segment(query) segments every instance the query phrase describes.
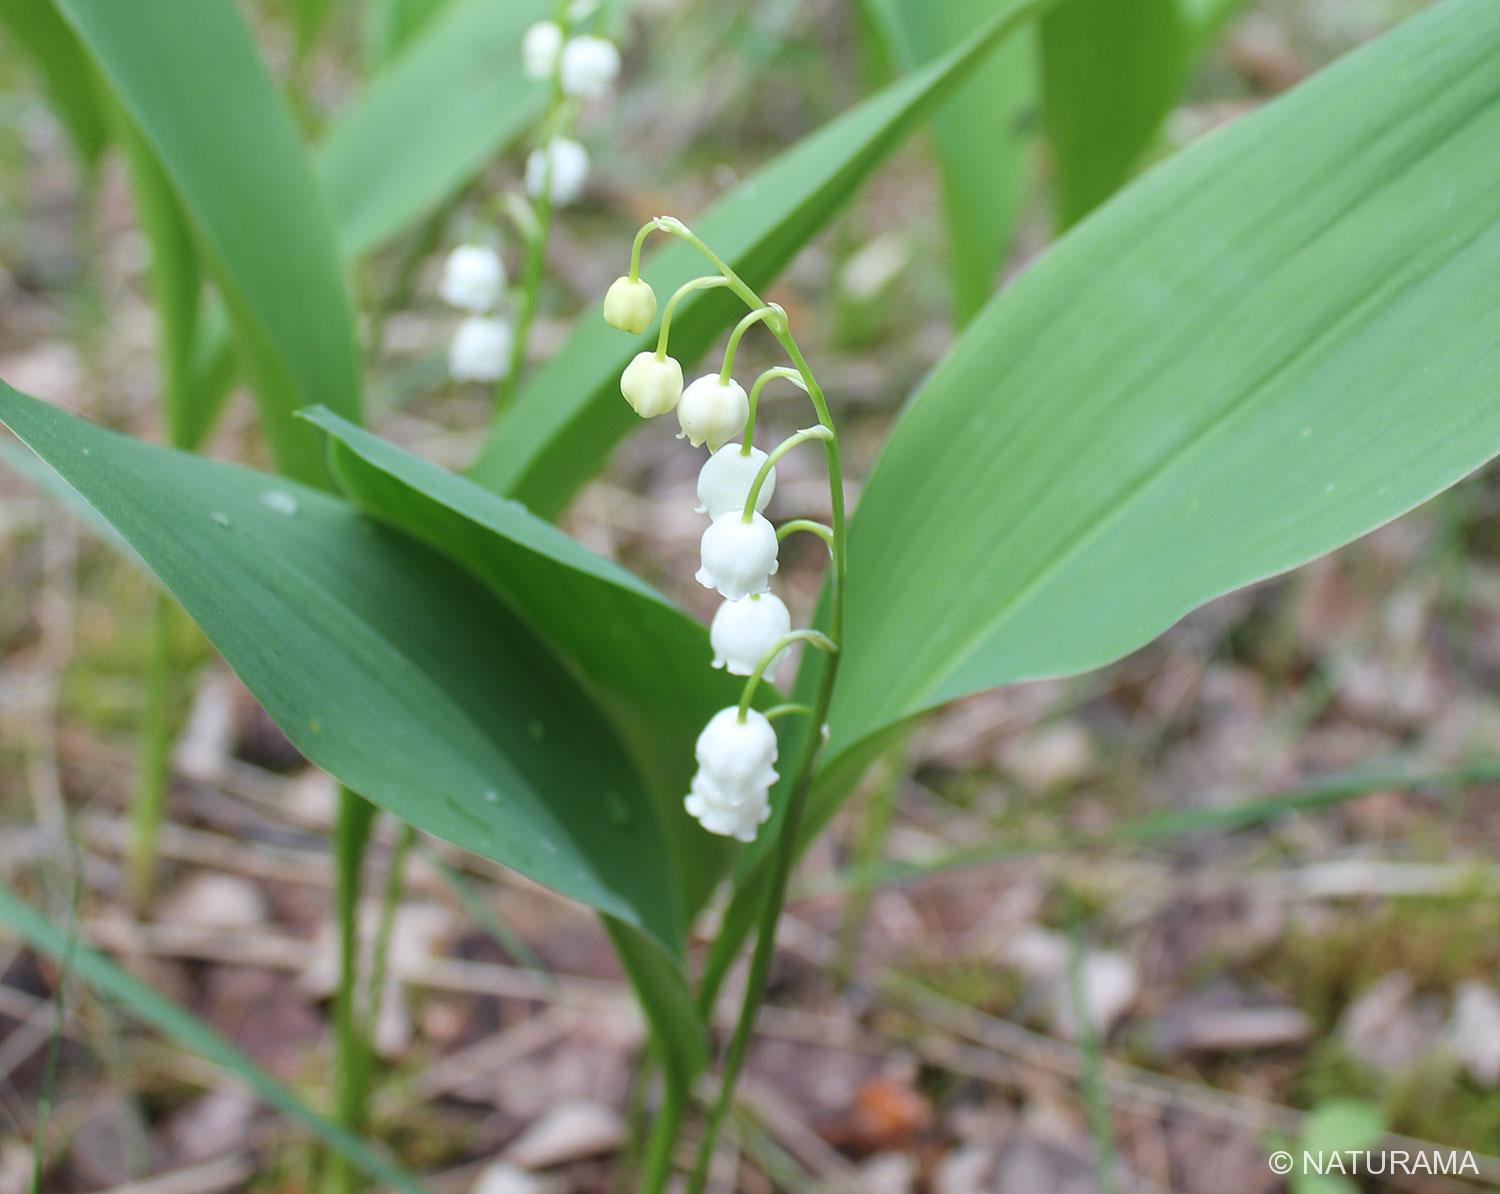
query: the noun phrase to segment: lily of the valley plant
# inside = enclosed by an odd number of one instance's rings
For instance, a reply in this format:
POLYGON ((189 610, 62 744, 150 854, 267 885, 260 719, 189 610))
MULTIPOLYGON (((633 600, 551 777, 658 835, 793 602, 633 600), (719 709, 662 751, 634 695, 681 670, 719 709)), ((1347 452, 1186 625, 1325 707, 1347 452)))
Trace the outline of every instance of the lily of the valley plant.
MULTIPOLYGON (((340 945, 329 1107, 314 1110, 200 1023, 0 889, 0 919, 176 1038, 235 1071, 326 1142, 328 1194, 355 1190, 364 1175, 409 1192, 422 1186, 365 1140, 375 1065, 356 926, 366 848, 378 809, 398 821, 398 857, 419 831, 505 865, 597 911, 651 1026, 637 1187, 656 1194, 681 1170, 701 1190, 752 1038, 794 864, 880 760, 933 708, 997 686, 1094 670, 1149 641, 1202 602, 1324 554, 1440 493, 1500 452, 1500 2, 1442 0, 1267 104, 1141 173, 1191 55, 1207 45, 1226 6, 1165 0, 1004 0, 952 38, 951 5, 865 5, 903 75, 774 159, 691 222, 660 216, 639 229, 625 269, 544 363, 531 343, 555 210, 590 202, 587 105, 603 105, 621 76, 616 5, 449 0, 414 34, 391 25, 370 58, 383 64, 313 147, 304 142, 235 0, 39 0, 0 9, 35 56, 87 169, 114 143, 127 159, 161 318, 164 447, 114 433, 0 384, 0 419, 135 552, 307 758, 342 785, 332 851, 340 945), (925 117, 938 115, 956 331, 950 348, 909 396, 846 518, 839 427, 786 311, 762 292, 925 117), (457 314, 447 357, 452 381, 494 386, 493 422, 469 470, 451 474, 363 428, 364 348, 348 278, 383 245, 446 257, 435 291, 457 314), (639 420, 676 418, 682 452, 699 452, 700 582, 722 601, 707 626, 552 522, 639 420), (995 291, 1035 125, 1047 139, 1058 238, 1015 282, 995 291), (253 391, 272 473, 195 455, 239 375, 253 391), (793 533, 817 536, 829 555, 821 596, 801 628, 777 592, 782 543, 793 533), (822 449, 830 520, 768 518, 781 460, 822 449), (515 181, 501 201, 455 217, 461 195, 498 159, 515 181), (809 404, 784 441, 755 443, 763 402, 809 404), (753 941, 730 1037, 710 1031, 726 978, 753 941), (751 378, 735 368, 749 334, 774 340, 780 362, 751 378)), ((138 838, 150 846, 164 799, 164 718, 146 717, 138 838)), ((409 269, 379 310, 414 297, 409 269)))

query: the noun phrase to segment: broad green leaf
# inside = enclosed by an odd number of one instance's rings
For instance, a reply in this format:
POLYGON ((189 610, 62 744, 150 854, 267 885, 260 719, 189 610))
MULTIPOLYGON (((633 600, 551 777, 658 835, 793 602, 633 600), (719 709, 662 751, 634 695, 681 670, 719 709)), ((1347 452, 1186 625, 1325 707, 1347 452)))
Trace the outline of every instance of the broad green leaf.
POLYGON ((683 919, 674 884, 661 882, 667 847, 656 812, 621 747, 593 704, 544 646, 486 588, 422 544, 371 523, 346 503, 300 484, 118 436, 0 385, 0 418, 133 545, 304 755, 354 790, 424 831, 485 855, 641 930, 674 957, 680 949, 683 919))
POLYGON ((693 742, 712 713, 739 700, 740 683, 709 667, 712 655, 704 627, 624 569, 590 551, 551 524, 461 476, 453 475, 321 409, 306 416, 331 436, 333 472, 346 493, 365 511, 458 561, 493 590, 551 648, 612 717, 655 796, 673 849, 656 866, 670 875, 682 864, 683 908, 697 909, 721 874, 726 854, 723 841, 707 836, 682 807, 693 769, 693 742))
MULTIPOLYGON (((957 91, 934 118, 934 137, 942 169, 955 313, 959 324, 967 321, 992 296, 1027 184, 1027 162, 1036 92, 1033 35, 1023 30, 1010 38, 957 91)), ((890 57, 905 70, 914 69, 948 51, 984 24, 994 10, 991 0, 959 0, 943 4, 915 4, 899 0, 864 0, 864 5, 885 42, 890 57)))
POLYGON ((706 1069, 710 1061, 707 1024, 697 1007, 679 958, 674 960, 636 930, 606 915, 602 920, 623 967, 636 992, 640 1007, 651 1027, 658 1056, 666 1079, 685 1098, 690 1096, 693 1080, 706 1069))
POLYGON ((109 140, 109 123, 98 92, 96 75, 73 30, 63 21, 49 0, 0 0, 0 26, 4 27, 32 59, 42 73, 48 97, 86 169, 93 170, 109 140))
POLYGON ((1059 228, 1067 228, 1083 217, 1127 180, 1178 96, 1186 69, 1189 33, 1173 0, 1071 0, 1043 16, 1040 26, 1044 126, 1056 164, 1055 218, 1059 228))
POLYGON ((1038 266, 988 308, 914 398, 868 482, 851 533, 846 653, 832 718, 830 758, 884 728, 965 693, 1029 678, 1070 674, 1097 667, 1144 643, 1205 600, 1308 561, 1397 516, 1463 477, 1500 450, 1500 306, 1488 300, 1500 262, 1500 76, 1500 8, 1490 0, 1449 0, 1157 169, 1056 245, 1038 266))
POLYGON ((71 940, 68 933, 52 924, 43 914, 27 904, 5 885, 0 883, 0 922, 31 946, 68 965, 71 974, 177 1042, 239 1078, 263 1100, 322 1139, 370 1177, 409 1194, 423 1194, 424 1189, 418 1180, 338 1125, 320 1115, 207 1024, 175 1002, 131 976, 98 951, 71 940))
MULTIPOLYGON (((825 751, 803 837, 818 833, 892 734, 923 712, 967 693, 1021 680, 1090 671, 1147 642, 1200 603, 1329 552, 1431 497, 1500 452, 1500 307, 1487 299, 1500 266, 1500 156, 1486 150, 1500 142, 1500 8, 1490 0, 1449 0, 1147 174, 1072 232, 980 315, 911 401, 867 484, 851 528, 845 643, 825 751)), ((741 861, 742 879, 715 946, 711 973, 722 973, 752 923, 764 873, 765 835, 741 861)), ((802 700, 815 688, 825 657, 809 654, 795 689, 802 700)))
POLYGON ((330 127, 318 152, 318 170, 331 204, 342 250, 351 259, 364 254, 429 212, 482 171, 500 149, 536 122, 546 102, 545 88, 522 75, 519 42, 527 26, 551 13, 553 0, 453 0, 330 127))
MULTIPOLYGON (((1050 0, 1006 0, 981 32, 943 58, 895 83, 798 144, 730 193, 694 224, 697 230, 752 286, 761 287, 845 204, 852 193, 914 125, 956 90, 1013 29, 1046 7, 1050 0)), ((594 313, 582 321, 564 346, 523 388, 513 408, 498 419, 471 475, 486 487, 516 497, 542 516, 555 515, 584 480, 595 473, 615 444, 639 422, 619 395, 619 376, 633 355, 655 341, 654 333, 633 337, 613 331, 594 313)), ((705 291, 683 302, 672 325, 672 352, 687 364, 696 359, 737 315, 735 305, 720 291, 705 291)), ((688 247, 676 243, 650 258, 643 273, 664 300, 678 285, 705 272, 705 263, 688 247)))
POLYGON ((328 215, 289 116, 258 55, 253 36, 232 0, 130 0, 55 0, 159 161, 193 224, 198 244, 224 295, 240 342, 242 361, 260 402, 263 426, 281 470, 300 479, 321 484, 324 474, 318 434, 292 418, 294 410, 319 401, 354 419, 359 415, 359 387, 352 317, 328 215))

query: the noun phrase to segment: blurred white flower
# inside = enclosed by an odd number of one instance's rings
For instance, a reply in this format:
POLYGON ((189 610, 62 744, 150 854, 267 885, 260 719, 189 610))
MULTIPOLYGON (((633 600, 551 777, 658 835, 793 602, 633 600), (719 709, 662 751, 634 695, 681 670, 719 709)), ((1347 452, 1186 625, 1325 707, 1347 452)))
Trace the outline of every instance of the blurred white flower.
POLYGON ((521 47, 524 72, 528 77, 537 80, 549 80, 556 69, 559 56, 563 49, 564 35, 559 25, 552 21, 540 21, 529 27, 523 37, 521 47))
MULTIPOLYGON (((708 514, 712 519, 735 510, 742 510, 754 479, 767 458, 767 453, 753 447, 746 456, 740 443, 729 443, 715 451, 704 464, 697 481, 698 512, 708 514)), ((768 474, 757 496, 755 507, 757 512, 763 512, 774 493, 776 474, 774 466, 768 474)))
POLYGON ((553 205, 561 207, 574 203, 582 194, 589 170, 589 160, 587 152, 581 144, 568 138, 557 137, 549 141, 545 149, 534 150, 527 158, 525 176, 527 193, 534 199, 540 198, 545 185, 553 205))
POLYGON ((711 451, 716 451, 724 444, 742 433, 748 419, 748 398, 743 388, 732 379, 723 383, 718 374, 708 374, 697 379, 685 390, 678 410, 681 432, 695 448, 706 442, 711 451))
POLYGON ((619 73, 621 62, 619 51, 609 40, 585 35, 568 40, 562 51, 560 74, 563 92, 568 96, 584 99, 599 99, 607 95, 619 73))
POLYGON ((649 283, 639 278, 632 280, 627 275, 616 279, 607 290, 603 305, 604 318, 609 325, 619 330, 632 334, 640 334, 650 325, 657 311, 657 298, 649 283))
POLYGON ((572 0, 567 10, 570 24, 576 26, 592 17, 599 7, 598 0, 572 0))
POLYGON ((733 511, 714 520, 701 538, 701 566, 695 577, 704 587, 716 589, 726 599, 736 601, 751 594, 764 592, 769 586, 769 579, 778 569, 778 542, 774 528, 761 514, 753 514, 751 522, 745 522, 739 512, 733 511))
POLYGON ((476 314, 493 309, 499 302, 506 280, 503 262, 496 251, 484 245, 468 244, 455 248, 446 259, 440 287, 441 298, 450 305, 476 314))
MULTIPOLYGON (((732 675, 749 676, 773 647, 791 631, 790 613, 780 598, 769 591, 722 604, 712 620, 709 637, 713 651, 712 667, 725 669, 732 675)), ((786 654, 784 649, 765 671, 768 676, 773 674, 786 654)))
POLYGON ((474 316, 466 319, 459 325, 451 343, 448 357, 450 374, 457 381, 493 382, 508 374, 514 335, 509 323, 503 319, 474 316))
POLYGON ((694 774, 684 806, 706 831, 721 836, 732 837, 742 842, 751 842, 756 838, 758 827, 770 818, 769 787, 725 789, 703 771, 694 774))
POLYGON ((635 356, 621 375, 621 393, 639 416, 649 418, 669 412, 676 407, 683 394, 683 377, 680 363, 670 356, 660 359, 651 351, 643 351, 635 356))

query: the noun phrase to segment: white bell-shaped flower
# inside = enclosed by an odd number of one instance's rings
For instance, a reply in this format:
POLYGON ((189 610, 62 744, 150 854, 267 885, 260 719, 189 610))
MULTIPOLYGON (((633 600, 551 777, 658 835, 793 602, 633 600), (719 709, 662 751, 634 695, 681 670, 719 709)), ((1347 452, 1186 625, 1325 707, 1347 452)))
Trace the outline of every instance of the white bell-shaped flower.
POLYGON ((708 374, 697 379, 685 390, 678 410, 681 432, 695 448, 706 442, 711 451, 716 451, 724 444, 742 433, 747 423, 749 412, 748 398, 743 388, 732 379, 722 383, 718 374, 708 374))
POLYGON ((699 770, 731 796, 737 793, 733 790, 749 787, 768 787, 778 779, 774 767, 779 752, 774 728, 763 714, 753 709, 746 711, 745 720, 741 722, 738 707, 731 706, 720 710, 708 722, 696 741, 695 755, 699 770))
POLYGON ((604 318, 609 325, 619 330, 632 334, 640 334, 650 325, 657 312, 657 300, 654 290, 644 279, 622 276, 612 283, 606 294, 603 306, 604 318))
POLYGON ((503 263, 495 249, 477 244, 467 244, 455 248, 446 259, 440 286, 441 298, 450 305, 476 314, 491 310, 498 304, 507 278, 503 263))
MULTIPOLYGON (((764 657, 791 631, 790 613, 781 599, 771 592, 750 595, 737 601, 725 601, 716 613, 710 626, 710 640, 713 651, 712 667, 726 669, 731 675, 750 676, 764 657)), ((785 648, 767 667, 766 675, 773 675, 786 653, 785 648)))
POLYGON ((514 335, 509 323, 501 319, 475 316, 464 320, 457 329, 450 346, 448 361, 450 373, 456 381, 494 382, 508 374, 514 335))
POLYGON ((537 80, 549 80, 557 67, 559 56, 563 50, 564 36, 561 27, 553 21, 540 21, 530 26, 523 36, 521 47, 524 73, 530 78, 537 80))
MULTIPOLYGON (((742 510, 754 479, 767 458, 767 454, 752 446, 747 456, 740 443, 729 443, 712 454, 701 469, 697 484, 697 493, 700 503, 697 511, 715 518, 735 510, 742 510)), ((757 512, 763 512, 774 493, 776 474, 774 466, 768 474, 757 496, 755 507, 757 512)))
POLYGON ((756 838, 758 827, 770 818, 769 787, 726 789, 701 770, 692 779, 690 791, 684 802, 686 810, 709 832, 721 836, 732 837, 742 842, 751 842, 756 838))
POLYGON ((623 372, 621 379, 621 393, 640 417, 649 418, 674 410, 683 394, 683 376, 680 362, 669 356, 659 359, 653 351, 643 351, 635 356, 623 372))
POLYGON ((540 198, 545 185, 553 206, 564 207, 577 201, 582 194, 589 170, 589 160, 587 152, 581 144, 569 138, 556 137, 549 141, 545 149, 533 150, 526 162, 525 178, 527 192, 533 199, 540 198))
POLYGON ((736 601, 753 593, 763 593, 769 588, 769 579, 778 569, 778 542, 774 528, 757 512, 747 524, 736 510, 712 521, 701 540, 701 566, 695 577, 704 587, 716 589, 727 600, 736 601))
POLYGON ((585 99, 598 99, 607 95, 620 71, 621 59, 618 49, 609 41, 603 38, 585 35, 571 38, 563 48, 560 73, 563 92, 570 97, 585 99))

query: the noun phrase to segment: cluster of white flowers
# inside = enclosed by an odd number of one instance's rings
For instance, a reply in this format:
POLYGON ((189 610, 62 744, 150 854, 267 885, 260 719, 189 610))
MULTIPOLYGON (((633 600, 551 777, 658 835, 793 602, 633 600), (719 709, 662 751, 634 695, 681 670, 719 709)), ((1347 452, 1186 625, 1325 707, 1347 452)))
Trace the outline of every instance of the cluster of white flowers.
MULTIPOLYGON (((538 81, 554 81, 562 96, 579 102, 607 98, 620 72, 621 58, 618 48, 608 39, 589 34, 568 35, 563 26, 551 20, 532 24, 523 37, 521 49, 525 74, 538 81)), ((527 192, 534 200, 546 193, 554 206, 569 206, 581 197, 588 174, 589 158, 586 149, 576 141, 558 134, 528 155, 525 174, 527 192)), ((592 0, 570 6, 570 25, 587 19, 596 7, 592 0)))
MULTIPOLYGON (((769 318, 784 320, 784 312, 772 305, 751 313, 732 337, 722 372, 705 374, 684 387, 682 365, 667 353, 671 316, 677 301, 690 290, 718 284, 718 279, 701 279, 684 287, 666 306, 658 348, 637 353, 620 378, 623 397, 640 416, 649 419, 676 410, 682 438, 710 450, 697 481, 698 511, 710 518, 700 543, 699 582, 724 598, 711 623, 712 666, 753 680, 775 672, 794 640, 814 634, 792 631, 788 606, 770 590, 771 577, 778 571, 779 535, 763 513, 775 490, 775 457, 798 441, 832 435, 823 426, 802 432, 769 456, 748 441, 754 399, 730 374, 737 339, 751 322, 769 318)), ((728 707, 715 714, 696 742, 697 768, 684 806, 709 832, 750 842, 770 814, 769 791, 776 779, 777 737, 768 717, 748 707, 748 693, 743 707, 728 707)), ((631 274, 615 280, 604 300, 604 317, 612 327, 639 336, 657 315, 657 298, 650 285, 638 276, 633 258, 631 274)), ((769 376, 790 376, 802 385, 794 370, 774 369, 754 386, 756 394, 769 376)))
POLYGON ((458 381, 492 382, 504 376, 509 368, 514 334, 509 323, 495 313, 503 294, 506 282, 506 272, 500 256, 492 247, 467 243, 453 250, 445 262, 440 288, 441 297, 449 304, 468 313, 456 330, 449 349, 449 367, 452 377, 458 381))

